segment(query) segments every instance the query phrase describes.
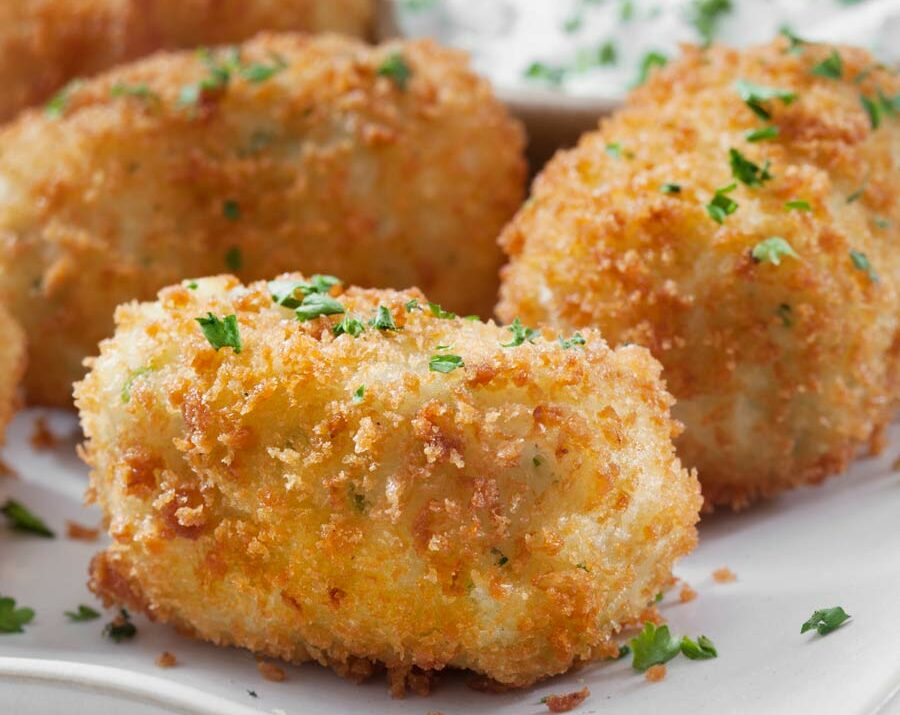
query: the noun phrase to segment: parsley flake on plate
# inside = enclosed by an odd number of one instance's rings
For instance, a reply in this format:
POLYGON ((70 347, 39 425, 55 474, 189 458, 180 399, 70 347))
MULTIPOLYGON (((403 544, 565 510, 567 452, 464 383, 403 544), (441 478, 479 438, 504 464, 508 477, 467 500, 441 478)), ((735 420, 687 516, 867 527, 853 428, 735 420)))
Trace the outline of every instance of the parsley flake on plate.
POLYGON ((23 633, 25 628, 22 628, 33 620, 35 613, 33 609, 26 607, 16 608, 16 600, 10 597, 0 597, 0 634, 23 633))
POLYGON ((732 172, 734 178, 748 186, 753 187, 761 187, 765 182, 774 178, 768 170, 769 166, 768 160, 761 167, 748 159, 738 150, 731 148, 729 151, 729 159, 732 172))
POLYGON ((679 654, 681 650, 681 640, 672 636, 667 625, 657 626, 648 621, 640 634, 630 640, 630 646, 633 654, 632 667, 636 670, 643 672, 654 665, 664 664, 679 654))
POLYGON ((412 71, 402 54, 398 52, 394 52, 382 61, 377 70, 377 75, 388 77, 401 90, 405 90, 412 75, 412 71))
POLYGON ((733 10, 732 0, 692 0, 690 20, 706 46, 713 41, 715 32, 722 17, 733 10))
POLYGON ((716 189, 713 199, 706 206, 708 214, 718 223, 722 224, 727 216, 732 214, 738 209, 738 204, 727 195, 738 187, 735 183, 716 189))
POLYGON ((100 618, 100 613, 94 609, 84 604, 80 604, 77 611, 65 611, 64 614, 72 622, 84 622, 94 620, 100 618))
POLYGON ((811 74, 831 79, 841 79, 843 72, 843 64, 841 56, 836 49, 833 49, 829 56, 821 62, 815 65, 810 71, 811 74))
POLYGON ((815 610, 812 615, 801 627, 801 634, 814 629, 822 636, 829 634, 838 628, 851 617, 841 606, 830 608, 815 610))
POLYGON ((461 356, 449 354, 438 354, 432 356, 429 361, 429 370, 441 373, 449 373, 459 368, 464 367, 464 362, 461 356))
POLYGON ((738 79, 734 85, 740 97, 757 116, 765 120, 771 119, 771 112, 764 107, 763 103, 778 99, 787 106, 795 100, 797 95, 793 91, 760 85, 744 79, 738 79))
POLYGON ((137 627, 131 622, 129 612, 123 608, 115 618, 104 627, 103 635, 118 643, 133 638, 137 633, 137 627))
POLYGON ((540 336, 540 332, 532 328, 524 326, 518 317, 515 317, 511 325, 507 326, 507 330, 512 334, 512 340, 508 343, 501 343, 501 347, 507 348, 520 346, 527 341, 531 343, 540 336))
POLYGON ((800 258, 790 244, 783 237, 773 236, 756 244, 751 251, 751 256, 755 262, 768 262, 774 265, 780 265, 782 257, 787 257, 800 258))
POLYGON ((4 505, 0 507, 0 511, 7 519, 11 528, 16 531, 31 533, 46 538, 55 538, 54 532, 47 527, 43 520, 34 514, 26 507, 18 501, 9 498, 4 505))
POLYGON ((200 317, 195 319, 201 327, 203 334, 216 351, 226 347, 232 347, 235 353, 240 353, 243 347, 236 316, 235 314, 227 315, 222 320, 209 311, 207 317, 200 317))
POLYGON ((681 641, 681 653, 690 659, 697 660, 716 658, 718 655, 717 650, 711 640, 703 634, 695 641, 684 635, 681 641))

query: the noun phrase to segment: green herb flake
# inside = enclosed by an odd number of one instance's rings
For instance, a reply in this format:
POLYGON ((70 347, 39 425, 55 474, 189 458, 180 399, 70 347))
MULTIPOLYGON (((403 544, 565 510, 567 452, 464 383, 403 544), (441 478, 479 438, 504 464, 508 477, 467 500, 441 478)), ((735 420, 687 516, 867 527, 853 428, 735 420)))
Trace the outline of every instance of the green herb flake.
POLYGON ((243 265, 243 258, 242 253, 239 247, 232 247, 225 253, 225 266, 231 271, 239 271, 243 265))
POLYGON ((732 184, 717 189, 711 201, 706 207, 710 217, 718 223, 723 224, 726 217, 734 213, 738 209, 738 204, 727 195, 736 189, 737 184, 732 184))
POLYGON ((429 361, 429 370, 434 372, 445 373, 449 373, 459 368, 464 367, 464 363, 463 358, 457 355, 447 354, 438 354, 431 357, 429 361))
POLYGON ((334 298, 326 293, 314 292, 305 296, 299 306, 295 308, 295 313, 298 320, 305 322, 319 317, 332 315, 343 314, 345 310, 342 304, 334 298))
POLYGON ((341 285, 341 281, 333 275, 314 274, 309 281, 277 280, 268 282, 268 287, 274 302, 284 307, 291 308, 298 308, 302 301, 298 298, 298 294, 305 297, 315 293, 325 294, 329 293, 332 287, 341 285))
POLYGON ((271 64, 259 62, 245 65, 242 62, 239 68, 239 72, 243 79, 254 84, 265 82, 285 69, 288 65, 282 56, 276 54, 272 54, 271 59, 271 64))
POLYGON ((879 278, 865 253, 851 248, 850 255, 851 261, 854 267, 858 270, 865 272, 872 283, 879 283, 879 278))
POLYGON ((114 98, 129 97, 139 99, 148 103, 157 104, 161 101, 160 97, 157 93, 150 89, 148 85, 142 83, 133 85, 125 83, 119 82, 112 85, 110 89, 110 96, 114 98))
POLYGON ((222 205, 222 214, 225 219, 232 222, 240 220, 242 216, 242 212, 238 201, 231 199, 226 199, 222 205))
POLYGON ((798 36, 787 26, 783 26, 779 31, 780 34, 787 39, 789 44, 786 53, 794 55, 802 54, 806 41, 798 36))
POLYGON ((456 314, 452 312, 444 310, 438 303, 429 302, 428 305, 431 311, 433 316, 440 319, 453 319, 458 318, 456 314))
POLYGON ((590 573, 590 570, 585 563, 580 562, 576 564, 576 568, 585 571, 586 573, 590 573))
POLYGON ((748 186, 753 187, 761 187, 765 182, 774 178, 768 170, 769 164, 767 160, 762 167, 747 159, 742 153, 732 147, 729 151, 729 159, 733 177, 748 186))
POLYGON ((5 634, 20 633, 24 632, 23 626, 27 625, 34 619, 35 613, 33 609, 26 607, 16 608, 16 600, 10 597, 0 597, 0 634, 5 634))
POLYGON ((642 632, 630 641, 631 650, 633 654, 632 667, 642 673, 652 666, 666 663, 681 652, 681 640, 672 636, 667 625, 657 627, 652 622, 646 622, 642 632))
POLYGON ((344 318, 333 326, 332 331, 335 337, 345 334, 355 338, 360 336, 366 329, 365 324, 357 318, 347 313, 344 318))
POLYGON ((554 66, 538 61, 533 62, 525 69, 523 74, 525 78, 546 83, 555 87, 560 86, 565 78, 566 70, 560 66, 554 66))
POLYGON ((607 41, 600 46, 597 53, 597 63, 602 66, 607 65, 612 65, 616 63, 618 54, 615 44, 611 41, 607 41))
POLYGON ((762 119, 767 120, 771 119, 771 113, 762 104, 777 99, 787 105, 791 104, 797 97, 796 93, 788 90, 760 85, 740 78, 734 85, 740 97, 755 114, 762 119))
POLYGON ((662 592, 658 592, 660 593, 657 593, 654 599, 654 603, 660 603, 664 598, 664 593, 662 592))
POLYGON ((64 615, 68 617, 71 622, 84 622, 94 620, 100 618, 100 613, 94 609, 86 605, 80 604, 77 611, 65 611, 64 615))
POLYGON ((354 404, 358 404, 364 401, 365 395, 366 385, 361 385, 354 391, 352 401, 354 404))
POLYGON ((781 303, 776 310, 776 315, 781 319, 783 326, 788 328, 792 327, 793 323, 792 309, 790 305, 786 303, 781 303))
POLYGON ((199 324, 204 335, 216 351, 226 347, 231 347, 235 353, 240 353, 243 347, 235 313, 221 319, 210 312, 206 317, 200 317, 195 319, 199 324))
POLYGON ((784 205, 785 209, 804 212, 808 212, 812 210, 811 204, 808 201, 799 199, 788 200, 784 205))
POLYGON ((876 216, 873 220, 877 228, 884 230, 890 228, 890 221, 882 217, 876 216))
POLYGON ((191 280, 187 282, 186 287, 190 290, 197 290, 199 284, 195 280, 191 280))
POLYGON ((129 613, 125 609, 121 609, 119 614, 110 622, 104 628, 103 635, 118 643, 133 638, 137 633, 137 629, 131 621, 129 613))
POLYGON ((779 128, 774 125, 770 125, 764 127, 749 131, 745 134, 745 138, 748 142, 755 143, 772 139, 777 138, 779 134, 779 128))
POLYGON ((700 660, 716 658, 718 655, 717 650, 712 642, 708 637, 702 635, 695 641, 686 636, 683 637, 681 643, 681 653, 691 660, 700 660))
POLYGON ((615 659, 616 661, 621 660, 627 657, 631 653, 631 649, 629 645, 625 644, 624 645, 620 645, 618 653, 615 659))
POLYGON ((501 347, 507 348, 520 346, 526 341, 533 343, 540 335, 539 331, 523 325, 517 316, 507 328, 512 335, 512 340, 508 343, 501 343, 501 347))
POLYGON ((638 77, 633 86, 636 87, 645 83, 654 69, 663 67, 667 64, 668 59, 665 55, 658 52, 651 51, 645 54, 641 60, 638 77))
POLYGON ((851 618, 841 606, 817 610, 811 616, 801 627, 801 634, 802 634, 814 629, 822 636, 829 634, 838 628, 845 622, 851 618))
POLYGON ((782 237, 775 236, 764 240, 756 244, 751 251, 751 256, 756 263, 767 262, 777 266, 781 264, 781 258, 787 256, 795 258, 800 258, 788 242, 782 237))
POLYGON ((660 187, 660 191, 665 194, 677 194, 681 193, 682 189, 681 185, 676 183, 665 183, 660 187))
POLYGON ((406 302, 404 306, 407 313, 412 312, 416 310, 422 310, 418 300, 414 298, 406 302))
POLYGON ((559 343, 564 350, 570 349, 577 346, 584 346, 587 342, 580 332, 575 332, 571 338, 567 339, 563 339, 561 336, 557 339, 559 343))
POLYGON ((377 70, 377 75, 387 77, 401 90, 406 90, 409 81, 412 76, 412 71, 402 54, 398 52, 394 52, 382 61, 377 70))
POLYGON ((45 114, 52 119, 58 119, 63 117, 67 109, 72 95, 82 87, 83 81, 79 79, 75 79, 68 83, 51 98, 46 104, 44 108, 45 114))
POLYGON ((634 18, 635 8, 633 0, 622 0, 619 11, 619 15, 622 22, 629 22, 634 18))
POLYGON ((128 404, 131 399, 131 391, 133 384, 137 378, 152 371, 152 368, 148 366, 142 366, 132 371, 124 383, 120 392, 121 402, 124 404, 128 404))
POLYGON ((613 143, 607 143, 605 149, 606 154, 614 158, 621 158, 622 154, 622 148, 620 143, 615 142, 613 143))
POLYGON ((872 129, 875 130, 879 128, 882 118, 882 105, 876 101, 864 95, 860 95, 860 102, 867 114, 872 129))
POLYGON ((369 325, 383 331, 394 331, 399 330, 394 321, 392 313, 385 305, 379 305, 376 312, 376 316, 369 321, 369 325))
POLYGON ((857 201, 864 196, 866 189, 866 182, 856 190, 849 195, 846 200, 847 204, 853 203, 857 201))
POLYGON ((10 528, 16 531, 29 533, 46 538, 55 538, 54 532, 47 527, 43 520, 34 514, 26 507, 21 503, 12 499, 8 499, 4 505, 0 508, 0 512, 7 518, 10 528))
POLYGON ((813 67, 810 71, 811 74, 831 79, 841 79, 843 72, 843 64, 841 56, 836 49, 833 49, 827 58, 813 67))
POLYGON ((730 0, 693 0, 690 10, 690 20, 705 44, 709 44, 713 41, 716 29, 722 17, 732 11, 733 6, 730 0))

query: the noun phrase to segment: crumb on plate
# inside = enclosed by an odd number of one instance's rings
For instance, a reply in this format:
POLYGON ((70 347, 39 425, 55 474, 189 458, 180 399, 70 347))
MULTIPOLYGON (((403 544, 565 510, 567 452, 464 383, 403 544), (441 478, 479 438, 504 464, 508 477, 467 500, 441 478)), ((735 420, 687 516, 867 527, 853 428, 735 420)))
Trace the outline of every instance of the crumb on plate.
POLYGON ((562 695, 550 695, 542 698, 541 702, 547 706, 549 712, 558 713, 569 712, 578 706, 590 696, 590 692, 589 688, 585 686, 581 690, 562 695))
POLYGON ((271 663, 264 661, 259 661, 257 664, 258 669, 264 679, 273 682, 281 682, 285 680, 286 676, 283 669, 271 663))
POLYGON ((66 522, 66 534, 69 539, 89 542, 93 542, 97 540, 99 536, 99 529, 85 526, 70 520, 66 522))
POLYGON ((687 603, 696 599, 698 595, 696 590, 694 590, 689 584, 684 584, 681 589, 679 595, 679 599, 681 603, 687 603))
POLYGON ((712 574, 714 580, 718 583, 731 583, 737 580, 737 575, 727 567, 724 567, 714 570, 712 574))
POLYGON ((177 663, 176 656, 170 652, 164 650, 155 660, 155 665, 160 668, 169 668, 174 667, 177 663))
POLYGON ((667 667, 663 664, 657 664, 648 668, 645 674, 645 679, 649 682, 655 683, 664 680, 667 674, 667 667))
POLYGON ((55 448, 59 442, 58 438, 50 429, 44 416, 38 416, 34 421, 33 431, 30 440, 32 447, 37 450, 50 450, 55 448))

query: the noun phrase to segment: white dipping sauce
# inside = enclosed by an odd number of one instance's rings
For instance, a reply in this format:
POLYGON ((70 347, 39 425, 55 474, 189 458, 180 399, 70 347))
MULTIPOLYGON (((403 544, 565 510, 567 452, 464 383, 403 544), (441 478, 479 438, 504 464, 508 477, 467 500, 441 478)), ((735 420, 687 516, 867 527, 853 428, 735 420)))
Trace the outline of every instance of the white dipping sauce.
POLYGON ((805 39, 856 44, 870 49, 884 62, 894 64, 900 61, 900 0, 396 0, 398 23, 403 35, 415 37, 427 36, 470 52, 475 70, 488 77, 497 88, 511 90, 551 90, 577 96, 617 99, 637 82, 648 56, 659 61, 677 56, 680 43, 703 43, 705 39, 737 46, 767 42, 785 26, 805 39), (703 18, 713 19, 705 26, 703 18))

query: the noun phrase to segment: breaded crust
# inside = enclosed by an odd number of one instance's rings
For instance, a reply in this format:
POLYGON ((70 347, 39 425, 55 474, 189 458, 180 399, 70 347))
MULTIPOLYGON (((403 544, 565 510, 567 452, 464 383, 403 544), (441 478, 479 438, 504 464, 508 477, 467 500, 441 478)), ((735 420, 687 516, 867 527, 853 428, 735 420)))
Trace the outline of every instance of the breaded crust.
POLYGON ((7 121, 24 108, 44 102, 71 79, 86 77, 161 49, 193 48, 203 45, 241 42, 262 31, 331 31, 361 37, 367 34, 373 17, 374 0, 160 0, 4 0, 0 5, 0 117, 0 122, 7 121))
POLYGON ((683 58, 661 71, 632 95, 626 107, 567 152, 560 153, 537 178, 532 196, 501 237, 511 262, 504 272, 498 315, 507 322, 517 315, 529 323, 547 322, 565 330, 596 325, 611 344, 634 342, 648 347, 664 365, 664 376, 677 401, 673 414, 687 426, 677 445, 684 464, 698 468, 707 504, 741 505, 843 470, 861 444, 877 443, 900 393, 900 203, 900 125, 898 121, 900 81, 861 49, 837 47, 841 78, 825 77, 833 48, 805 43, 793 51, 781 40, 743 52, 725 48, 686 48, 683 58), (728 150, 733 148, 773 176, 758 186, 746 186, 732 175, 728 150), (738 79, 795 94, 786 101, 776 98, 758 101, 766 122, 738 94, 738 79), (797 256, 782 255, 779 264, 750 256, 755 246, 773 236, 786 240, 797 256), (716 190, 738 184, 724 195, 739 205, 720 225, 708 212, 716 190), (750 142, 747 133, 774 126, 778 136, 750 142), (876 122, 869 118, 861 97, 875 106, 876 122))
POLYGON ((0 342, 0 445, 4 440, 4 434, 6 427, 21 404, 21 381, 25 372, 26 354, 26 344, 24 332, 6 308, 0 304, 0 334, 2 338, 0 342))
POLYGON ((610 636, 635 619, 669 580, 674 560, 694 548, 700 501, 698 482, 679 464, 670 438, 680 428, 669 416, 670 399, 659 378, 660 367, 643 347, 609 349, 596 331, 584 331, 585 345, 568 348, 542 337, 510 348, 511 332, 492 323, 436 316, 420 293, 350 289, 337 297, 348 313, 299 322, 290 310, 275 305, 264 282, 244 287, 231 276, 163 289, 157 303, 123 305, 116 311, 117 330, 75 390, 92 471, 90 497, 102 506, 113 542, 92 564, 90 586, 107 604, 120 603, 214 643, 235 645, 290 661, 316 660, 350 676, 364 675, 381 662, 400 685, 412 669, 466 668, 519 687, 612 652, 610 636), (236 315, 243 349, 212 348, 194 318, 236 315), (388 312, 397 330, 369 326, 359 336, 333 334, 335 325, 350 314, 365 323, 379 315, 388 312), (446 373, 429 369, 435 355, 458 355, 464 365, 446 373))
POLYGON ((236 53, 224 50, 205 57, 189 53, 156 56, 97 78, 71 94, 58 119, 33 111, 0 134, 0 288, 30 338, 30 368, 25 382, 30 403, 70 406, 72 382, 84 375, 81 362, 111 330, 114 306, 129 299, 149 299, 162 287, 186 277, 231 271, 250 281, 289 270, 338 274, 360 285, 404 288, 415 284, 458 313, 489 314, 495 301, 501 255, 495 236, 520 204, 524 187, 523 132, 492 94, 489 85, 470 71, 465 56, 425 41, 389 44, 375 48, 338 36, 277 36, 258 37, 236 53))

